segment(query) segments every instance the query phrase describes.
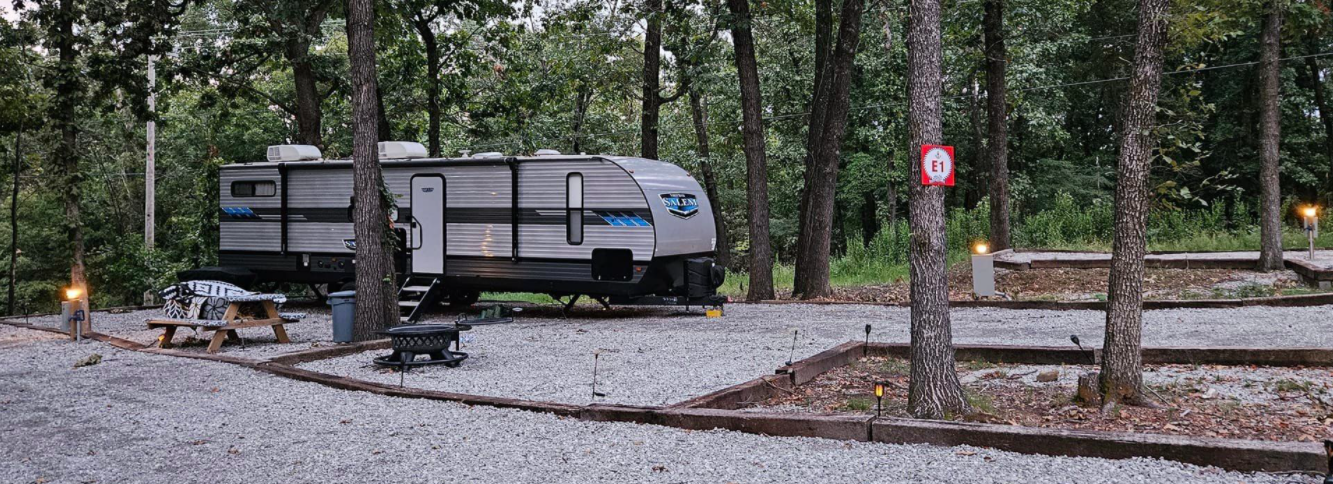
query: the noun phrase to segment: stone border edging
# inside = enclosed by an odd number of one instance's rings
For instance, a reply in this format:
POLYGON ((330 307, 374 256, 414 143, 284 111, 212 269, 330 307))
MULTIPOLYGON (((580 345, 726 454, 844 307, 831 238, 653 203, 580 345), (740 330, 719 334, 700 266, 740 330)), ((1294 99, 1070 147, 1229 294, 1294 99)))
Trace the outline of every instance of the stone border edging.
MULTIPOLYGON (((329 387, 395 397, 414 398, 542 412, 591 421, 629 422, 698 430, 723 429, 770 436, 811 437, 901 444, 968 445, 1029 454, 1111 458, 1154 457, 1238 471, 1328 471, 1323 447, 1316 443, 1273 442, 1092 431, 1080 431, 988 424, 843 415, 748 412, 718 408, 702 408, 706 405, 737 406, 774 389, 791 391, 787 385, 799 378, 808 378, 856 358, 857 350, 895 352, 908 345, 847 343, 778 370, 786 372, 767 376, 666 408, 600 404, 577 405, 453 393, 389 385, 305 370, 276 362, 327 358, 373 348, 379 341, 296 352, 264 361, 149 347, 136 342, 92 332, 89 337, 127 350, 235 364, 284 378, 321 384, 329 387)), ((1053 350, 1056 359, 1070 358, 1068 348, 988 347, 987 351, 1034 355, 1053 350)), ((64 334, 56 329, 4 322, 13 326, 64 334)), ((958 354, 986 353, 976 347, 959 346, 958 354)), ((1209 349, 1159 348, 1155 350, 1192 353, 1209 349)), ((1300 351, 1333 351, 1317 349, 1296 349, 1300 351)))

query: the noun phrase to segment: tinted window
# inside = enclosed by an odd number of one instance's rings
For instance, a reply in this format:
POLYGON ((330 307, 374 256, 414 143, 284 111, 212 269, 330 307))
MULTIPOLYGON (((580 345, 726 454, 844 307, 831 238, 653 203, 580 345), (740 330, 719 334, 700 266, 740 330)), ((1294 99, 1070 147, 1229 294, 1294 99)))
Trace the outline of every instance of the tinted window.
POLYGON ((273 197, 276 193, 276 184, 272 181, 236 181, 231 184, 231 195, 234 197, 273 197))
POLYGON ((583 243, 583 177, 581 173, 570 173, 567 178, 567 240, 569 244, 578 245, 583 243))

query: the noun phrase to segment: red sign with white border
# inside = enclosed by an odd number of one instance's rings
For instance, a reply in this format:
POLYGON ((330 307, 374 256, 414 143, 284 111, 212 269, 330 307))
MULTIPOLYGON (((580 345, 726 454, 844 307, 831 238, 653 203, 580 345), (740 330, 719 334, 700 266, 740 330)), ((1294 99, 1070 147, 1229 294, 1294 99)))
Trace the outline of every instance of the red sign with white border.
POLYGON ((926 186, 954 186, 955 178, 954 147, 941 145, 922 145, 921 152, 921 183, 926 186))

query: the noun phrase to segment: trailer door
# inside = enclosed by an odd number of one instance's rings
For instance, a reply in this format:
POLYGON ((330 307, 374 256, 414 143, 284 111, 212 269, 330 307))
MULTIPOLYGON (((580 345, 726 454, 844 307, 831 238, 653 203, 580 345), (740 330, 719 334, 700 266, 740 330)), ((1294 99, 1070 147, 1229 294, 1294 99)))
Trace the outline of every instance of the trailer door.
POLYGON ((412 240, 409 246, 412 250, 411 257, 411 273, 444 275, 446 250, 445 195, 445 178, 440 174, 414 175, 411 180, 410 203, 412 222, 412 240))

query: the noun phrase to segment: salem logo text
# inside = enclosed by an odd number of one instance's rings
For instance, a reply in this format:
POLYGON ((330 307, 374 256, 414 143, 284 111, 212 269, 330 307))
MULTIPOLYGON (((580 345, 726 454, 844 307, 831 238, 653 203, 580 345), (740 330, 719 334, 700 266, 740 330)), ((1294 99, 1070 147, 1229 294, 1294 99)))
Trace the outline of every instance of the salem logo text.
POLYGON ((678 217, 685 218, 689 218, 693 216, 698 212, 699 206, 697 197, 695 195, 686 193, 668 193, 659 195, 666 209, 672 214, 678 217))

